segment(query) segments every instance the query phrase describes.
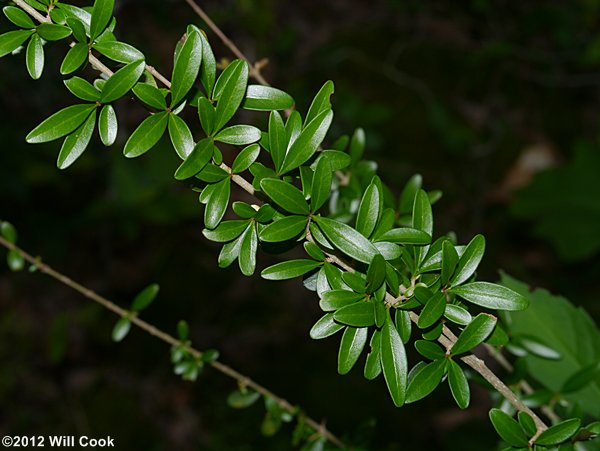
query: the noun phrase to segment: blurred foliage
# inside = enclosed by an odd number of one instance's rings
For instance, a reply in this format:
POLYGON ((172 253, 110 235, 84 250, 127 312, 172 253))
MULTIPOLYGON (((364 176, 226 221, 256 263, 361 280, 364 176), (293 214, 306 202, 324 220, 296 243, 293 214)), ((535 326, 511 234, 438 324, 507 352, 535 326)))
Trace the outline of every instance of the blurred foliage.
MULTIPOLYGON (((530 283, 561 293, 599 318, 597 237, 588 237, 588 249, 576 243, 591 229, 598 203, 593 175, 600 167, 597 157, 600 69, 600 2, 509 2, 476 0, 468 2, 378 0, 321 2, 260 0, 202 1, 210 15, 252 60, 269 57, 264 76, 296 97, 302 112, 326 78, 336 81, 334 133, 363 125, 367 133, 367 157, 378 162, 380 175, 397 193, 414 172, 423 173, 426 188, 444 190, 444 197, 436 206, 437 230, 454 229, 462 243, 481 230, 489 237, 488 253, 481 269, 483 277, 493 278, 498 265, 530 283), (517 164, 532 146, 544 147, 543 174, 517 164), (544 240, 555 242, 558 254, 544 240)), ((319 417, 326 417, 332 430, 352 433, 376 449, 420 449, 424 440, 433 449, 492 449, 496 441, 486 416, 490 403, 486 392, 473 388, 473 409, 464 414, 452 407, 431 417, 432 407, 452 406, 451 395, 442 389, 434 398, 398 411, 389 401, 381 380, 367 386, 357 372, 340 380, 333 365, 337 342, 313 344, 307 333, 319 314, 316 301, 295 282, 271 284, 244 278, 235 269, 216 270, 217 249, 200 237, 201 211, 195 196, 171 180, 178 161, 167 144, 133 163, 105 149, 95 137, 89 150, 66 174, 55 169, 55 145, 28 147, 22 138, 42 118, 64 106, 57 65, 67 49, 53 48, 48 56, 47 76, 32 84, 19 57, 1 60, 0 216, 16 223, 22 245, 40 253, 51 263, 100 292, 125 303, 152 280, 161 284, 161 294, 147 313, 148 320, 170 331, 181 317, 189 318, 192 340, 201 347, 218 347, 226 360, 319 417), (298 369, 298 362, 311 362, 311 370, 298 369), (353 415, 354 406, 361 405, 363 419, 353 415)), ((112 318, 42 276, 6 274, 0 272, 0 356, 4 365, 0 381, 0 433, 90 433, 115 435, 123 449, 281 450, 289 447, 290 430, 285 428, 273 438, 260 438, 260 405, 238 412, 223 403, 235 386, 206 370, 195 384, 182 383, 170 373, 168 350, 134 330, 123 344, 111 344, 112 318)), ((121 38, 144 50, 152 63, 166 73, 172 68, 169 56, 188 21, 200 24, 183 1, 140 1, 116 1, 121 38)), ((126 102, 119 104, 123 126, 131 130, 144 118, 142 109, 126 102)), ((216 55, 230 54, 216 45, 216 55)))

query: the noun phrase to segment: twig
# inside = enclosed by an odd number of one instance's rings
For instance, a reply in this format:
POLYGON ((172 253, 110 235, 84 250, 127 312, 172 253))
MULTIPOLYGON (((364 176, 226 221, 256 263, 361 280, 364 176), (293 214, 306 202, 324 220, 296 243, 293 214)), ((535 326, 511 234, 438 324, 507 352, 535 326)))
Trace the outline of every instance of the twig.
MULTIPOLYGON (((38 258, 34 257, 19 247, 0 236, 0 245, 19 254, 23 258, 43 273, 83 295, 85 297, 97 303, 121 317, 126 317, 135 325, 151 335, 172 346, 184 346, 189 353, 198 359, 202 356, 202 352, 188 344, 182 342, 171 335, 161 330, 136 316, 131 315, 129 311, 120 307, 113 302, 56 270, 38 258)), ((209 363, 214 369, 235 380, 241 385, 249 387, 263 396, 274 399, 281 408, 294 416, 299 410, 283 398, 278 396, 268 389, 227 365, 218 361, 214 361, 209 363)), ((345 448, 344 442, 330 431, 321 423, 303 414, 305 422, 313 429, 320 432, 326 439, 339 448, 345 448)))

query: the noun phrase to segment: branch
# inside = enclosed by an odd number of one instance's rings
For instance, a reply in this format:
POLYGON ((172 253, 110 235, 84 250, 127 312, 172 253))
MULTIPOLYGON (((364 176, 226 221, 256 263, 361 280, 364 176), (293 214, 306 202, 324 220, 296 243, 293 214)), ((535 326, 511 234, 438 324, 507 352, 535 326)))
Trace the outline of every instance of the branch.
MULTIPOLYGON (((197 358, 201 357, 203 353, 188 343, 184 343, 171 335, 134 315, 130 315, 129 311, 122 308, 113 302, 56 270, 38 258, 34 257, 19 247, 0 236, 0 245, 17 253, 41 272, 74 290, 112 312, 121 317, 126 317, 135 325, 149 334, 172 346, 183 346, 192 355, 197 358)), ((294 416, 298 412, 296 408, 285 399, 278 396, 268 389, 227 365, 216 360, 209 363, 214 369, 235 380, 241 385, 249 387, 263 396, 274 399, 281 408, 294 416)), ((321 423, 304 414, 304 422, 337 447, 344 449, 345 445, 343 441, 331 432, 321 423)))

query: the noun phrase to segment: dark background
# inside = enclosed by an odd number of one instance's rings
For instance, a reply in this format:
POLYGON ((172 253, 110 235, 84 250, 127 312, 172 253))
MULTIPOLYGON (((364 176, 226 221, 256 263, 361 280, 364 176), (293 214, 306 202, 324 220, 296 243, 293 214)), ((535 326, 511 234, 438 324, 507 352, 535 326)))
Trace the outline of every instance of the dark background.
MULTIPOLYGON (((325 1, 227 0, 200 3, 252 61, 268 57, 265 78, 293 95, 303 113, 324 81, 333 79, 337 87, 333 102, 336 115, 329 140, 362 125, 367 133, 367 157, 378 162, 380 175, 396 194, 413 173, 422 173, 427 188, 445 191, 434 209, 438 235, 453 229, 462 243, 480 231, 487 236, 488 250, 480 272, 483 279, 497 280, 499 268, 531 284, 565 295, 599 319, 600 226, 598 125, 600 108, 600 29, 598 0, 522 2, 496 1, 325 1)), ((105 149, 96 136, 86 154, 64 173, 55 168, 59 144, 26 145, 23 136, 46 116, 73 102, 57 75, 65 44, 47 44, 45 76, 37 82, 28 78, 22 54, 0 60, 0 218, 14 223, 20 234, 19 244, 79 281, 126 307, 137 292, 153 281, 160 284, 162 292, 143 318, 173 333, 178 319, 188 319, 196 346, 218 348, 224 360, 326 422, 333 431, 369 440, 371 449, 492 449, 497 441, 486 416, 491 403, 486 392, 475 387, 471 409, 463 413, 454 407, 446 385, 424 402, 395 410, 382 380, 366 382, 359 367, 343 378, 335 373, 339 336, 315 343, 307 333, 320 314, 314 294, 303 289, 299 281, 275 283, 241 276, 237 268, 217 270, 218 248, 202 238, 202 209, 195 194, 171 177, 179 161, 166 140, 142 158, 126 161, 120 152, 127 136, 146 115, 134 102, 119 102, 120 133, 116 147, 105 149)), ((286 427, 274 438, 263 438, 259 431, 263 410, 259 405, 237 412, 224 403, 235 384, 209 369, 193 385, 172 374, 166 345, 134 329, 122 344, 111 343, 110 333, 115 317, 45 276, 1 270, 0 282, 0 434, 67 434, 114 437, 119 450, 288 450, 291 427, 286 427)), ((117 1, 117 37, 138 47, 162 73, 170 73, 172 49, 188 23, 204 26, 183 1, 129 1, 117 1)), ((208 31, 217 58, 231 58, 230 52, 208 31)), ((259 269, 276 261, 274 256, 261 256, 259 269)), ((1 20, 0 31, 9 31, 8 20, 1 20)))

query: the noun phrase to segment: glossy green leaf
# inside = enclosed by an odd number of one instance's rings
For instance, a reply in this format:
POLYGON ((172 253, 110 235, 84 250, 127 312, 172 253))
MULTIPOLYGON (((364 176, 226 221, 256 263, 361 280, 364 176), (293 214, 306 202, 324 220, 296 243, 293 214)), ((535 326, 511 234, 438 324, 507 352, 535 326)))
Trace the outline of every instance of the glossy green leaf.
POLYGON ((78 7, 60 2, 54 5, 57 6, 64 12, 67 17, 67 22, 69 18, 70 18, 79 20, 84 27, 88 33, 91 21, 91 13, 88 11, 78 7))
POLYGON ((406 403, 412 403, 424 398, 435 390, 441 381, 445 373, 446 367, 446 361, 443 359, 431 362, 422 367, 413 377, 408 385, 406 396, 406 403))
POLYGON ((333 317, 333 313, 328 313, 319 319, 313 326, 310 331, 310 337, 314 339, 321 339, 326 338, 333 335, 346 327, 334 321, 333 317))
POLYGON ((229 177, 228 172, 216 165, 209 163, 201 172, 196 175, 197 178, 205 182, 210 183, 214 183, 229 177))
POLYGON ((451 279, 451 285, 456 286, 461 284, 468 280, 474 273, 484 255, 485 249, 485 238, 481 235, 476 235, 470 242, 465 249, 458 262, 458 265, 453 277, 451 279))
POLYGON ((470 390, 468 382, 463 370, 459 365, 451 359, 447 360, 448 381, 452 395, 460 409, 465 409, 469 406, 470 400, 470 390))
POLYGON ((260 140, 261 136, 261 131, 255 127, 247 125, 235 125, 223 129, 215 136, 215 140, 225 143, 235 145, 246 145, 254 143, 260 140))
POLYGON ((356 220, 356 230, 368 238, 372 233, 379 219, 381 213, 380 208, 380 194, 378 186, 374 183, 371 183, 365 191, 360 204, 359 207, 356 220))
POLYGON ((270 280, 285 280, 301 276, 315 269, 322 264, 313 260, 305 259, 299 259, 297 260, 292 260, 279 263, 266 268, 261 272, 261 276, 265 279, 270 280))
POLYGON ((318 245, 312 242, 306 241, 303 245, 303 246, 305 250, 312 258, 316 260, 323 261, 327 258, 326 257, 325 255, 318 245))
POLYGON ((160 139, 163 135, 167 126, 168 120, 168 112, 161 112, 152 115, 144 120, 132 134, 126 143, 124 149, 124 155, 128 158, 135 158, 145 153, 153 147, 160 139))
POLYGON ((245 94, 248 78, 248 66, 246 62, 242 60, 236 60, 229 65, 221 75, 215 86, 215 92, 221 84, 221 89, 218 93, 218 98, 215 117, 215 123, 214 130, 220 130, 233 116, 240 105, 245 94))
POLYGON ((467 325, 472 321, 472 317, 470 313, 464 308, 460 306, 452 304, 447 304, 444 314, 445 317, 456 324, 463 325, 467 325))
POLYGON ((431 243, 431 236, 425 232, 414 228, 394 228, 377 237, 377 241, 386 241, 399 244, 409 245, 425 245, 431 243))
POLYGON ((88 55, 89 49, 85 43, 78 43, 72 46, 65 57, 62 62, 60 69, 60 73, 64 75, 70 74, 80 68, 88 59, 88 55))
POLYGON ((237 155, 232 164, 231 168, 233 173, 237 174, 245 171, 256 161, 260 154, 261 150, 259 144, 251 144, 245 148, 237 155))
POLYGON ((266 226, 260 233, 260 240, 266 242, 279 242, 288 240, 296 237, 305 231, 307 222, 307 218, 304 216, 289 216, 278 220, 266 226))
POLYGON ((297 139, 300 134, 302 130, 302 119, 298 111, 292 111, 287 120, 285 124, 286 138, 286 142, 289 143, 288 147, 297 139))
POLYGON ((330 109, 318 115, 315 119, 307 124, 290 147, 286 154, 279 173, 284 174, 298 167, 307 161, 313 156, 317 149, 324 139, 333 119, 333 113, 330 109))
POLYGON ((214 230, 204 229, 202 233, 209 240, 217 242, 225 242, 233 240, 241 235, 248 225, 248 221, 244 220, 232 220, 221 222, 214 230))
POLYGON ((445 358, 445 352, 439 344, 430 341, 424 340, 416 340, 414 344, 415 348, 421 355, 430 360, 437 360, 445 358))
POLYGON ((133 311, 139 312, 147 308, 151 304, 158 294, 160 288, 158 284, 151 284, 138 293, 132 302, 132 307, 131 307, 133 311))
POLYGON ((537 431, 537 427, 532 417, 527 413, 523 411, 518 411, 518 421, 520 425, 523 429, 525 433, 528 437, 532 437, 537 431))
POLYGON ((90 34, 91 39, 94 40, 105 30, 112 18, 114 4, 114 0, 95 0, 93 8, 91 13, 90 34))
MULTIPOLYGON (((254 273, 256 265, 256 256, 258 241, 256 229, 252 223, 244 233, 241 239, 240 251, 238 261, 239 259, 239 266, 242 273, 247 276, 250 276, 254 273)), ((227 191, 229 191, 229 187, 227 187, 227 191)), ((227 180, 223 182, 230 182, 227 180)))
POLYGON ((172 97, 171 106, 177 105, 182 100, 192 87, 199 73, 202 57, 202 40, 197 32, 193 31, 187 35, 185 42, 178 53, 175 62, 171 82, 171 95, 172 97))
POLYGON ((201 82, 205 89, 206 94, 210 96, 214 88, 216 76, 216 62, 214 54, 208 41, 202 32, 199 29, 197 32, 202 42, 202 61, 200 71, 200 76, 201 82))
POLYGON ((388 315, 388 317, 381 331, 381 350, 380 359, 384 375, 389 392, 395 405, 399 407, 403 405, 405 401, 407 385, 407 376, 408 370, 405 349, 399 334, 388 315))
POLYGON ((95 102, 99 100, 100 96, 100 91, 96 89, 93 85, 86 80, 79 77, 73 77, 67 80, 64 80, 64 84, 71 93, 77 97, 83 100, 91 102, 95 102))
MULTIPOLYGON (((222 219, 228 206, 230 196, 231 180, 227 178, 213 185, 215 188, 205 210, 204 221, 207 228, 212 229, 218 225, 222 219)), ((250 238, 247 239, 251 242, 250 238)))
POLYGON ((103 55, 112 60, 121 63, 126 64, 146 59, 143 53, 134 47, 124 42, 112 41, 106 41, 104 42, 98 42, 94 43, 93 48, 103 55))
POLYGON ((400 336, 403 343, 406 344, 410 339, 411 334, 412 330, 412 322, 410 316, 408 312, 404 310, 396 310, 395 315, 395 326, 400 336))
POLYGON ((489 413, 490 420, 500 437, 511 446, 520 447, 528 447, 528 439, 519 423, 506 413, 499 409, 492 409, 489 413))
POLYGON ((334 83, 330 80, 323 85, 313 100, 306 116, 305 123, 308 124, 314 119, 323 113, 331 109, 331 105, 330 98, 334 91, 334 83))
POLYGON ((29 75, 34 79, 39 79, 42 73, 44 65, 44 51, 42 43, 42 39, 35 33, 31 38, 27 47, 26 54, 26 65, 29 75))
POLYGON ((64 169, 71 165, 86 149, 92 136, 96 122, 96 116, 95 112, 92 112, 84 123, 75 131, 66 138, 61 148, 57 162, 57 167, 60 169, 64 169))
POLYGON ((248 85, 245 98, 242 107, 249 110, 263 111, 282 110, 288 109, 294 107, 294 99, 288 94, 281 90, 269 86, 257 85, 248 85))
MULTIPOLYGON (((422 190, 418 190, 416 193, 413 206, 413 210, 412 227, 422 231, 432 236, 433 232, 433 215, 430 201, 426 192, 422 190)), ((428 246, 415 248, 415 259, 418 265, 422 262, 428 250, 428 246)))
POLYGON ((138 80, 141 76, 145 68, 145 64, 143 60, 139 60, 123 67, 113 74, 106 82, 102 90, 100 101, 103 103, 113 102, 123 96, 134 87, 138 80))
POLYGON ((369 302, 359 302, 357 303, 353 303, 341 308, 334 313, 334 319, 339 322, 350 326, 359 327, 367 327, 375 324, 375 320, 373 304, 369 302))
POLYGON ((195 147, 193 137, 185 121, 175 114, 169 114, 168 123, 168 128, 169 134, 172 144, 180 158, 185 159, 191 154, 195 147))
POLYGON ((229 266, 238 258, 241 245, 241 235, 240 237, 231 242, 224 245, 219 255, 218 260, 218 266, 221 268, 225 268, 229 266))
POLYGON ((69 17, 66 19, 66 23, 71 29, 73 35, 78 42, 87 44, 87 40, 86 31, 85 27, 81 20, 74 17, 69 17))
POLYGON ((356 327, 347 327, 342 337, 338 354, 338 373, 343 375, 348 373, 356 363, 365 346, 368 336, 368 328, 364 327, 354 328, 356 327))
POLYGON ((124 317, 119 319, 113 328, 112 333, 112 337, 113 341, 118 342, 122 341, 126 337, 129 332, 131 328, 131 321, 127 318, 124 317))
POLYGON ((237 391, 233 392, 228 396, 227 401, 228 405, 233 408, 237 409, 241 409, 249 407, 257 401, 262 396, 258 392, 251 390, 246 389, 245 391, 237 391))
POLYGON ((25 261, 21 254, 14 250, 10 250, 7 254, 6 260, 8 266, 11 271, 16 272, 23 270, 25 266, 25 261))
POLYGON ((14 24, 21 28, 31 29, 35 27, 34 23, 30 16, 21 9, 17 7, 13 6, 6 6, 3 8, 3 12, 8 19, 14 24))
POLYGON ((447 285, 455 270, 459 259, 458 254, 453 244, 449 240, 445 240, 442 245, 442 258, 441 279, 442 287, 447 285))
POLYGON ((276 179, 267 178, 261 181, 261 188, 278 206, 291 213, 301 215, 309 215, 309 207, 301 191, 289 183, 276 179))
POLYGON ((500 310, 506 310, 513 311, 526 309, 529 304, 528 299, 512 290, 502 286, 486 282, 473 282, 461 286, 452 288, 451 292, 474 304, 491 309, 500 310))
POLYGON ((374 245, 368 239, 351 227, 343 223, 329 218, 321 217, 313 217, 327 238, 341 251, 345 254, 363 263, 369 263, 378 252, 374 245))
POLYGON ((27 135, 26 140, 29 143, 41 143, 51 141, 62 137, 74 131, 87 119, 89 115, 96 107, 97 105, 81 104, 67 107, 59 111, 48 118, 36 127, 27 135))
POLYGON ((198 100, 198 114, 200 121, 201 126, 207 136, 212 136, 214 128, 215 122, 216 111, 214 107, 210 101, 205 97, 200 97, 198 100))
POLYGON ((337 289, 339 290, 331 290, 323 293, 319 302, 320 308, 325 311, 334 311, 357 302, 364 298, 364 295, 347 290, 337 289))
POLYGON ((454 344, 451 350, 453 355, 461 354, 469 351, 477 346, 481 343, 492 333, 497 321, 496 317, 485 313, 481 313, 474 318, 465 328, 460 334, 457 340, 454 344))
POLYGON ((111 146, 115 142, 117 134, 118 128, 118 123, 115 111, 111 105, 105 105, 100 112, 98 125, 99 133, 101 140, 105 146, 111 146))
POLYGON ((382 255, 376 254, 371 261, 368 268, 367 275, 367 292, 372 293, 376 290, 382 285, 385 280, 386 276, 386 263, 382 255))
POLYGON ((11 53, 24 43, 34 32, 31 30, 16 30, 14 31, 10 31, 1 35, 0 36, 0 57, 6 56, 6 55, 11 53))
POLYGON ((137 83, 133 88, 133 92, 136 97, 144 103, 154 109, 159 110, 167 110, 167 104, 165 98, 163 94, 158 88, 147 83, 137 83))
POLYGON ((268 129, 269 149, 276 171, 279 171, 284 160, 287 149, 288 140, 283 120, 280 114, 276 111, 272 111, 269 117, 268 129))
POLYGON ((38 25, 36 29, 38 34, 44 39, 48 41, 55 41, 63 39, 69 36, 72 32, 70 28, 62 25, 50 23, 43 23, 38 25))
POLYGON ((550 427, 546 430, 536 439, 535 443, 538 445, 550 446, 559 444, 571 438, 578 430, 581 424, 581 420, 578 418, 573 418, 561 422, 550 427))
POLYGON ((367 357, 364 370, 364 377, 368 380, 373 380, 381 374, 382 370, 381 362, 380 358, 381 350, 381 331, 375 330, 371 338, 370 343, 370 351, 367 357))
POLYGON ((444 314, 446 306, 446 296, 444 292, 438 292, 428 300, 425 306, 419 315, 419 317, 417 325, 422 329, 426 329, 436 323, 444 314))

